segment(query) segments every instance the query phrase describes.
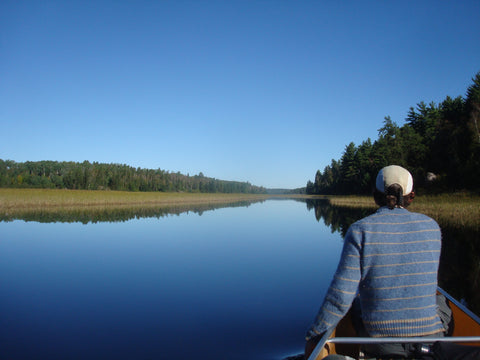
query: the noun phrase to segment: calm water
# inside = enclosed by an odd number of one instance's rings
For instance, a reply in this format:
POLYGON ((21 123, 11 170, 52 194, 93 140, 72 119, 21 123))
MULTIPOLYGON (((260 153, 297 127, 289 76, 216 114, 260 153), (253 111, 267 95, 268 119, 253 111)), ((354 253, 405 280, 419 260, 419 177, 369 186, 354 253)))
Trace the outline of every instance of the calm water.
POLYGON ((175 215, 130 219, 126 221, 88 223, 70 222, 45 223, 19 220, 0 223, 0 358, 25 359, 169 359, 190 359, 194 357, 205 359, 279 359, 303 351, 305 330, 313 319, 336 267, 342 244, 342 235, 320 220, 318 213, 304 202, 289 200, 270 200, 241 207, 232 207, 200 212, 186 212, 175 215))
MULTIPOLYGON (((270 200, 253 204, 242 203, 216 209, 206 206, 194 208, 108 210, 95 213, 25 214, 20 221, 8 217, 0 218, 0 359, 221 359, 276 360, 303 352, 305 331, 315 316, 338 262, 344 234, 351 223, 372 212, 335 208, 321 201, 270 200)), ((466 301, 475 313, 480 314, 480 247, 478 230, 441 225, 443 237, 439 276, 439 284, 455 297, 466 301)))

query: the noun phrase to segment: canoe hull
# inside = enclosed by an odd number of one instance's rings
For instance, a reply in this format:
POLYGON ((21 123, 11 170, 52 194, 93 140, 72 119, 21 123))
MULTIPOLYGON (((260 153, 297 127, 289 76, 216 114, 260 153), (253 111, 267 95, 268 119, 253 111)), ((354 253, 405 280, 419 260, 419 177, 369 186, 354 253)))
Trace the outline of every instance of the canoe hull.
MULTIPOLYGON (((336 338, 340 340, 343 338, 355 338, 357 335, 352 322, 350 311, 340 322, 331 334, 325 336, 319 340, 319 343, 311 355, 307 360, 319 360, 331 354, 338 354, 347 355, 355 359, 359 358, 360 344, 330 342, 332 338, 336 338)), ((478 337, 480 340, 480 318, 468 310, 464 305, 457 301, 442 289, 440 287, 437 292, 445 296, 448 305, 452 311, 453 325, 453 330, 449 331, 449 336, 448 341, 453 341, 457 337, 463 337, 466 342, 454 341, 459 344, 480 346, 480 341, 471 342, 471 337, 478 337)), ((366 342, 373 339, 365 338, 366 342)), ((361 338, 357 338, 361 342, 361 338)))

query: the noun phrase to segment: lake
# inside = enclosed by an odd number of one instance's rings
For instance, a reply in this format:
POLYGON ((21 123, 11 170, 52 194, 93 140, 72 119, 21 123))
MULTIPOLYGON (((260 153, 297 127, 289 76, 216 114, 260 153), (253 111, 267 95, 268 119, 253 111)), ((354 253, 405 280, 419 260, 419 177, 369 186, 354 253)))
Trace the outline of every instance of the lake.
POLYGON ((71 217, 54 219, 50 216, 0 222, 0 358, 25 359, 193 359, 279 359, 303 352, 305 331, 315 316, 335 270, 343 243, 343 236, 349 224, 372 211, 340 210, 320 202, 287 200, 268 200, 251 204, 243 203, 221 208, 202 207, 189 210, 127 212, 102 214, 89 218, 83 214, 77 221, 71 217))
POLYGON ((112 358, 121 359, 189 359, 193 357, 220 359, 277 359, 303 351, 305 331, 316 313, 335 268, 342 245, 342 236, 317 220, 314 211, 303 202, 288 200, 272 200, 254 204, 210 210, 106 222, 46 222, 18 220, 0 223, 0 313, 0 357, 20 359, 96 359, 112 358))

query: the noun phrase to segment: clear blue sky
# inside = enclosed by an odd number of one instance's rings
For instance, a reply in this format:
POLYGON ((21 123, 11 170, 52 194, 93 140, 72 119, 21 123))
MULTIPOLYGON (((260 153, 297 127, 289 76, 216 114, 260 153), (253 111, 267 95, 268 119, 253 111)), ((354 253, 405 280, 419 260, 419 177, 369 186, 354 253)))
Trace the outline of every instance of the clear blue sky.
POLYGON ((334 159, 339 159, 346 145, 352 141, 358 145, 368 138, 375 139, 386 115, 402 126, 409 108, 421 101, 439 103, 447 96, 464 96, 473 76, 480 70, 480 1, 183 1, 26 1, 2 0, 0 6, 0 158, 20 162, 31 160, 84 161, 127 164, 136 167, 160 169, 192 175, 200 173, 220 179, 245 181, 270 188, 293 188, 303 186, 334 159))

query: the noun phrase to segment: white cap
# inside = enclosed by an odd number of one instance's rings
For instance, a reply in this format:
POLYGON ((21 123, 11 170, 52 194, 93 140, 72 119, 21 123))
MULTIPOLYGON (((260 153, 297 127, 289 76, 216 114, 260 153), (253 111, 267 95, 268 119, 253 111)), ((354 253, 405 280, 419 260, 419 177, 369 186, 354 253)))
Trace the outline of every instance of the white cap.
POLYGON ((413 189, 413 178, 409 171, 408 171, 402 167, 395 165, 390 165, 380 170, 377 176, 376 181, 376 187, 378 191, 384 193, 389 186, 393 184, 397 184, 401 186, 403 190, 403 196, 407 195, 411 193, 413 189))

